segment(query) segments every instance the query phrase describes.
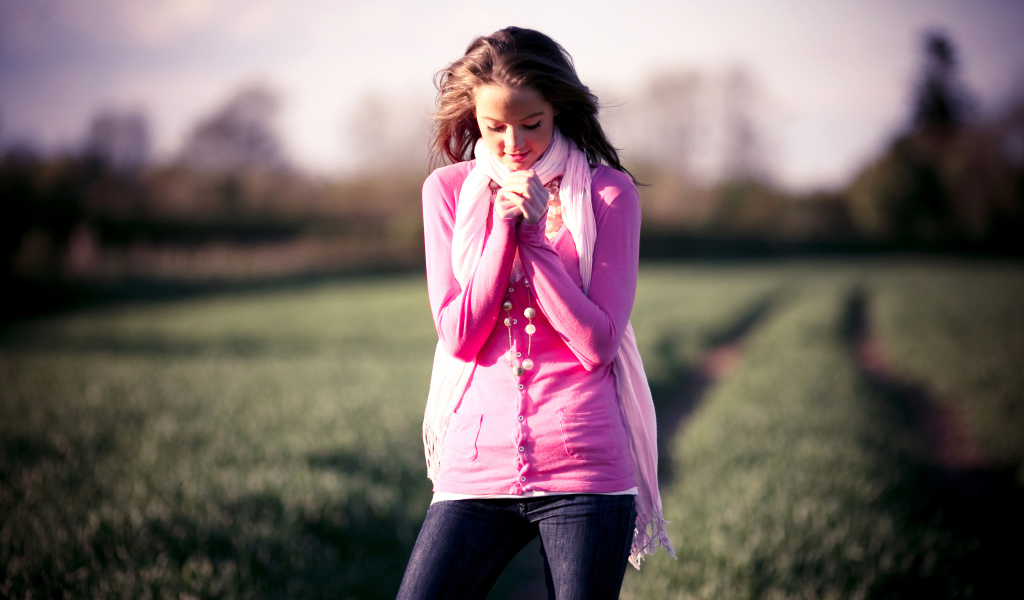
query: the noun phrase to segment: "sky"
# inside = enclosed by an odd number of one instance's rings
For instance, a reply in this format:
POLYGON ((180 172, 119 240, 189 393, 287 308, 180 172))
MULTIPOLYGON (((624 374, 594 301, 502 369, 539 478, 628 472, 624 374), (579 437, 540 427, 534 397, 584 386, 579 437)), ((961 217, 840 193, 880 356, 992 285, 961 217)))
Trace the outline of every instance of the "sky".
POLYGON ((359 152, 350 133, 361 118, 383 113, 369 108, 384 106, 388 127, 420 128, 434 106, 433 73, 461 55, 472 38, 513 24, 542 30, 572 53, 581 78, 611 104, 629 101, 631 91, 664 71, 686 69, 710 72, 740 66, 754 75, 769 116, 766 126, 773 172, 780 183, 794 189, 841 186, 905 124, 914 77, 919 68, 921 33, 936 27, 948 33, 959 50, 962 78, 981 110, 992 110, 1024 81, 1024 2, 1009 0, 659 0, 520 1, 515 3, 313 0, 0 0, 0 145, 27 140, 45 150, 73 148, 81 139, 92 116, 101 110, 139 110, 149 118, 157 159, 172 157, 191 128, 243 86, 257 81, 271 86, 283 99, 278 127, 290 158, 301 167, 330 176, 351 169, 359 152))

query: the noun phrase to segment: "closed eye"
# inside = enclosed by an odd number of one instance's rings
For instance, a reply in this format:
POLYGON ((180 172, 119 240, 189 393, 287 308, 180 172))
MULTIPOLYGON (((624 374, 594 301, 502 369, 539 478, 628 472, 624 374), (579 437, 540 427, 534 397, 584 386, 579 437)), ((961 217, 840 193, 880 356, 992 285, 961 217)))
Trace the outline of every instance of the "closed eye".
MULTIPOLYGON (((501 125, 497 126, 487 126, 487 130, 492 133, 500 133, 504 131, 506 127, 505 125, 501 125)), ((540 127, 541 123, 540 121, 532 124, 526 125, 524 124, 522 127, 527 130, 535 130, 540 127)))

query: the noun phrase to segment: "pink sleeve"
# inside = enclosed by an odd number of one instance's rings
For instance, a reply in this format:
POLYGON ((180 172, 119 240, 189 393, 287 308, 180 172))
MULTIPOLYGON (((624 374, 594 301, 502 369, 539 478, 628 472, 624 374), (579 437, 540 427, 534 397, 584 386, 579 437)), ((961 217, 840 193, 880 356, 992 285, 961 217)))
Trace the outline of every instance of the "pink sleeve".
POLYGON ((585 368, 592 370, 609 363, 614 359, 630 316, 635 296, 638 266, 640 215, 639 201, 635 188, 626 177, 602 177, 595 175, 593 194, 597 234, 593 257, 593 269, 589 294, 585 295, 570 277, 558 255, 544 235, 544 221, 534 225, 520 223, 518 227, 519 251, 541 310, 585 368))
POLYGON ((490 335, 498 318, 516 248, 514 233, 514 222, 499 218, 491 210, 492 220, 481 257, 465 288, 460 286, 453 273, 451 254, 451 245, 455 216, 455 189, 451 181, 446 183, 436 170, 423 184, 423 197, 424 232, 428 294, 432 313, 439 338, 451 355, 464 361, 473 361, 490 335))

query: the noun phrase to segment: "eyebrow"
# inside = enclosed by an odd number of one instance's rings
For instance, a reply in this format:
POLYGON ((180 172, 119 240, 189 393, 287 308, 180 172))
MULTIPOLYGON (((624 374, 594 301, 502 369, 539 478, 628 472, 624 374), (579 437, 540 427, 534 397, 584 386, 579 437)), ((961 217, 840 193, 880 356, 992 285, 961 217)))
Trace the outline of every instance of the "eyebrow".
MULTIPOLYGON (((521 121, 525 121, 535 117, 543 116, 545 111, 541 110, 533 113, 521 119, 521 121)), ((496 122, 503 122, 499 120, 491 117, 486 116, 482 116, 481 118, 489 121, 496 122)))

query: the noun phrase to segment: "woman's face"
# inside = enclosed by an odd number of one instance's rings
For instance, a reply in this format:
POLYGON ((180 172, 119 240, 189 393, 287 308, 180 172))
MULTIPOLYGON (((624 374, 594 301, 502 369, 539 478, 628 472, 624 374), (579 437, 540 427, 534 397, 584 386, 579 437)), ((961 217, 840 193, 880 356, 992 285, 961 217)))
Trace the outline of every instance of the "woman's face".
POLYGON ((498 84, 481 85, 474 89, 475 113, 485 146, 510 170, 529 170, 543 154, 551 143, 554 128, 553 119, 557 113, 551 104, 537 91, 531 88, 514 88, 498 84))

